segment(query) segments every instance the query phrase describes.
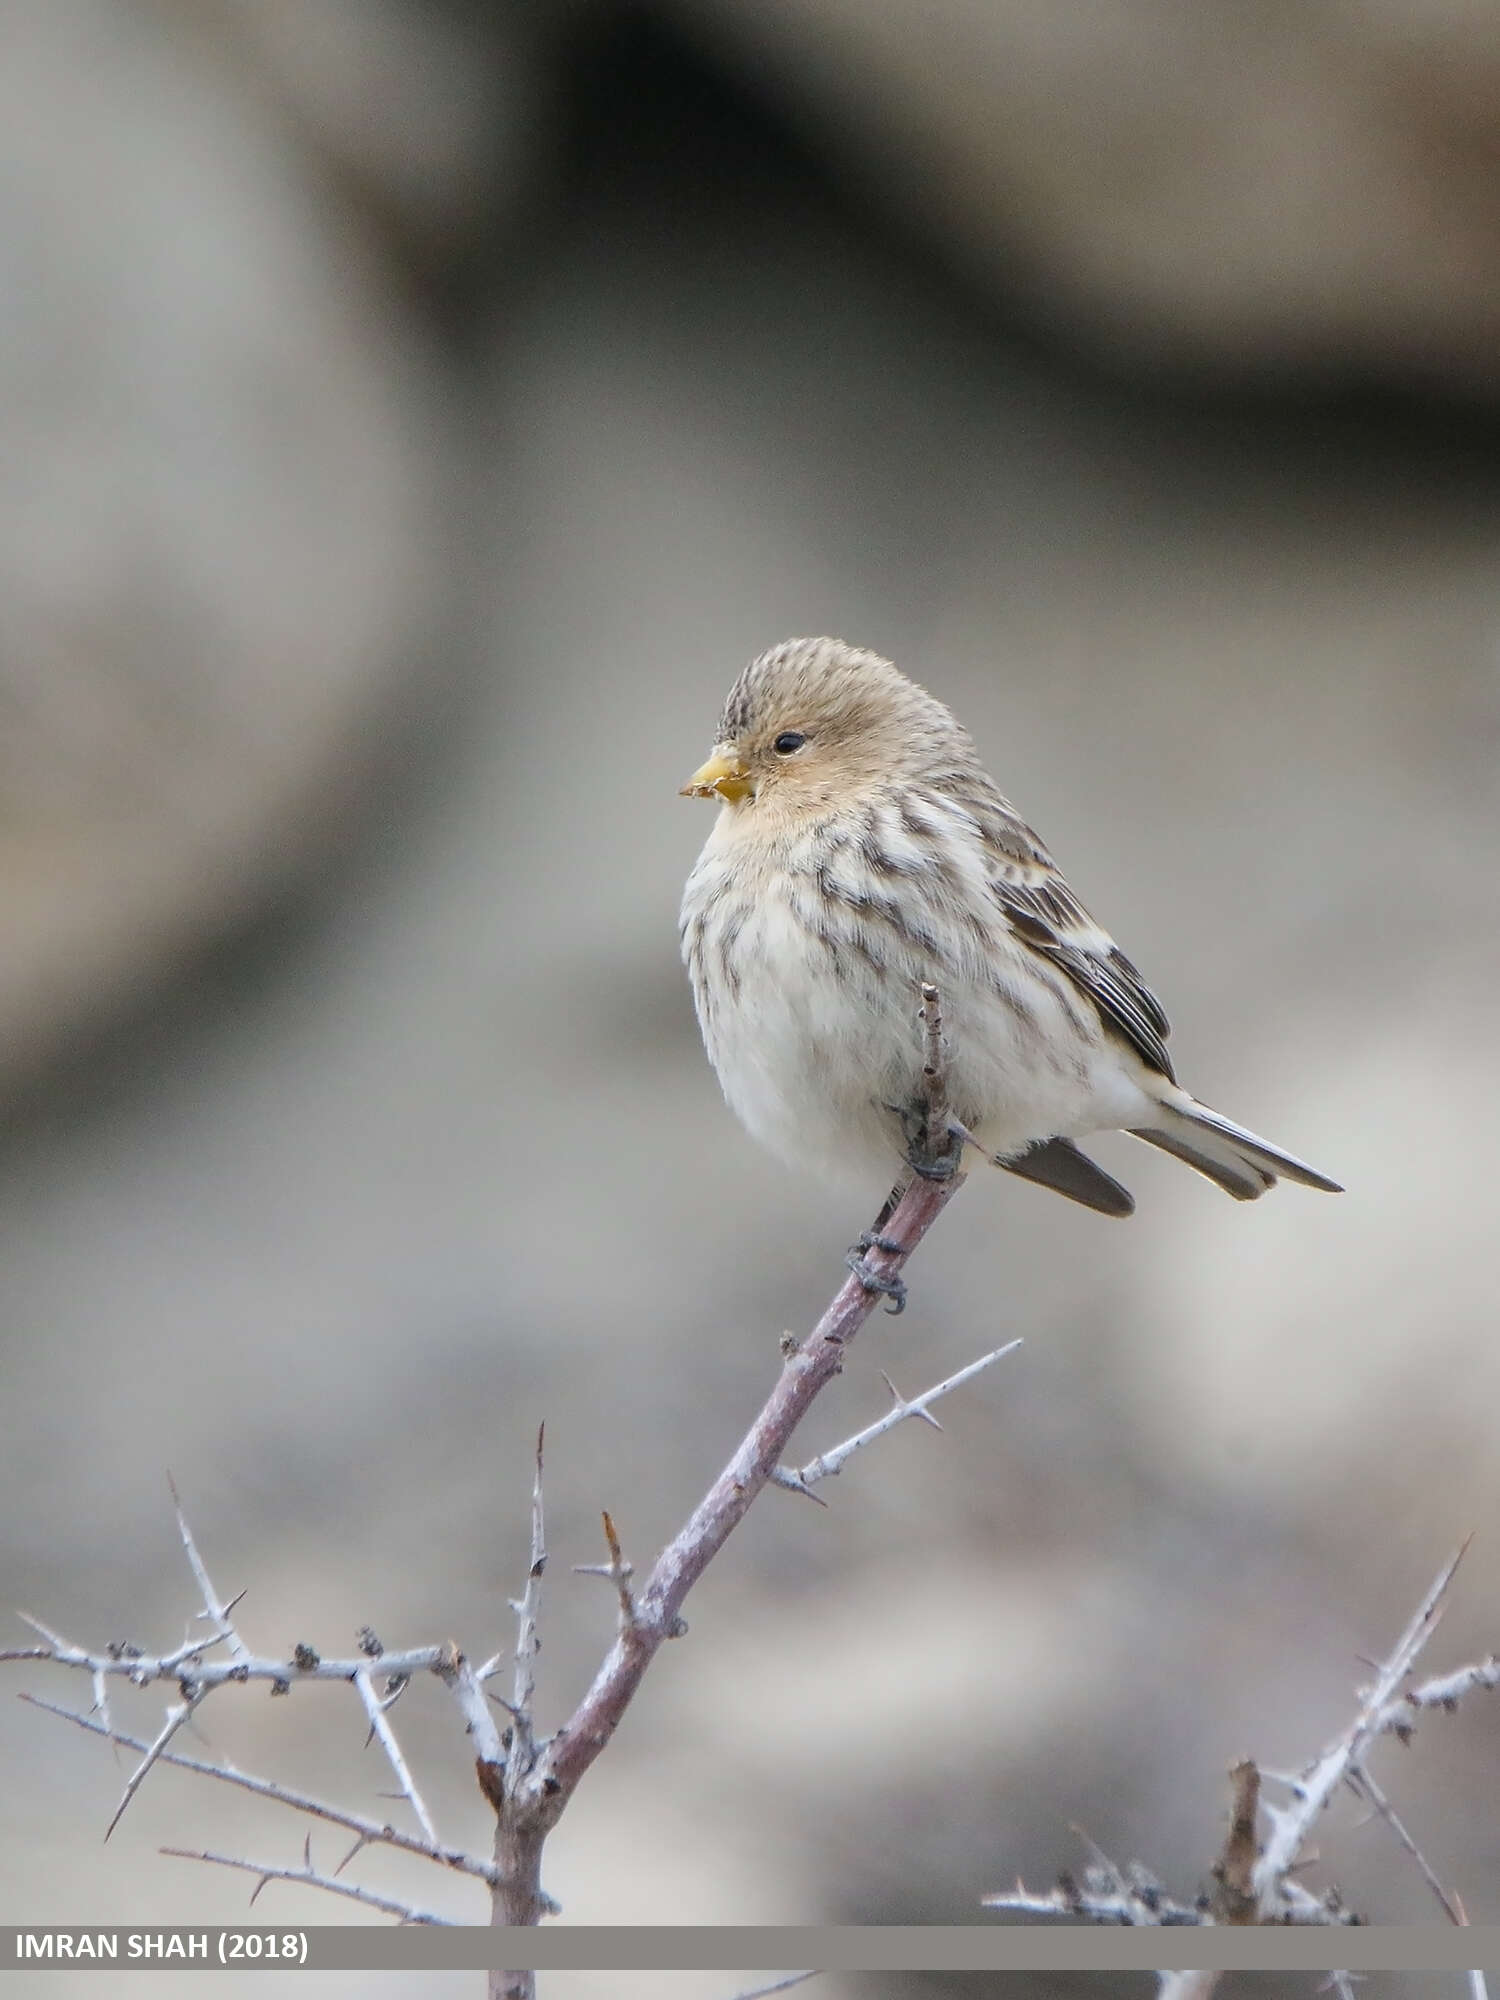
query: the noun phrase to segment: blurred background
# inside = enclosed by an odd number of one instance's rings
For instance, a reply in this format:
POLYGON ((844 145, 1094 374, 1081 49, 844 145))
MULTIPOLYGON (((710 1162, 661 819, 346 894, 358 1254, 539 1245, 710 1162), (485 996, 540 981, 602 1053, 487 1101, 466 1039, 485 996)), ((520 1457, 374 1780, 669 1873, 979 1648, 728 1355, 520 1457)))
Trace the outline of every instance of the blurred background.
MULTIPOLYGON (((1246 1752, 1286 1769, 1318 1751, 1456 1543, 1480 1530, 1425 1665, 1451 1667, 1497 1645, 1500 1359, 1493 1312, 1500 659, 1500 14, 1436 0, 1246 9, 1219 1, 693 0, 510 7, 459 0, 40 0, 10 10, 1 72, 0 899, 3 1599, 80 1638, 174 1644, 193 1605, 165 1487, 170 1466, 215 1578, 262 1649, 455 1638, 478 1657, 508 1642, 536 1425, 546 1419, 551 1551, 541 1721, 564 1718, 609 1639, 613 1603, 568 1565, 598 1559, 606 1505, 642 1568, 726 1457, 883 1192, 800 1181, 742 1140, 704 1063, 676 950, 676 902, 709 813, 677 797, 743 659, 787 634, 832 631, 890 654, 959 710, 1004 785, 1168 1004, 1184 1077, 1211 1102, 1348 1181, 1336 1202, 1289 1187, 1249 1209, 1125 1138, 1098 1147, 1140 1199, 1126 1228, 999 1175, 966 1190, 916 1264, 909 1312, 875 1319, 806 1437, 807 1456, 918 1389, 1014 1334, 1023 1351, 846 1471, 825 1511, 770 1493, 721 1560, 549 1848, 548 1884, 573 1922, 965 1922, 1019 1873, 1042 1888, 1096 1843, 1191 1895, 1223 1840, 1227 1767, 1246 1752)), ((162 1771, 101 1846, 123 1773, 96 1740, 0 1701, 7 1921, 233 1920, 244 1884, 156 1854, 165 1841, 297 1859, 300 1827, 162 1771)), ((1396 1805, 1475 1921, 1500 1921, 1500 1709, 1480 1699, 1381 1760, 1396 1805)), ((210 1749, 369 1808, 387 1784, 352 1703, 311 1691, 209 1709, 210 1749)), ((1440 1916, 1388 1829, 1331 1816, 1317 1871, 1384 1922, 1440 1916)), ((412 1688, 397 1715, 441 1822, 476 1843, 487 1817, 438 1688, 412 1688)), ((391 1876, 462 1921, 484 1914, 462 1882, 391 1876)), ((342 1911, 287 1889, 256 1906, 268 1920, 338 1921, 342 1911)), ((906 2000, 962 1988, 909 1976, 880 1989, 906 2000)))

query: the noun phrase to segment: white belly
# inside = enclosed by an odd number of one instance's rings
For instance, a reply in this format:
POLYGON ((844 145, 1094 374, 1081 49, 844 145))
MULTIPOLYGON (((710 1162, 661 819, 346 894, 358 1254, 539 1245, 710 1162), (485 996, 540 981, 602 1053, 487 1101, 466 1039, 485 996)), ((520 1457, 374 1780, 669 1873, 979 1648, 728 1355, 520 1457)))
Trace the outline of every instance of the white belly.
POLYGON ((893 1176, 903 1148, 900 1120, 889 1107, 916 1104, 921 1080, 920 984, 931 978, 940 988, 947 1037, 951 1107, 991 1151, 1013 1156, 1035 1140, 1144 1122, 1148 1104, 1132 1073, 1136 1066, 1058 974, 1015 941, 999 917, 989 936, 929 908, 932 951, 914 946, 820 896, 812 872, 792 853, 776 867, 736 868, 733 842, 710 840, 689 880, 683 903, 683 942, 707 1050, 728 1102, 753 1136, 787 1160, 869 1182, 893 1176))

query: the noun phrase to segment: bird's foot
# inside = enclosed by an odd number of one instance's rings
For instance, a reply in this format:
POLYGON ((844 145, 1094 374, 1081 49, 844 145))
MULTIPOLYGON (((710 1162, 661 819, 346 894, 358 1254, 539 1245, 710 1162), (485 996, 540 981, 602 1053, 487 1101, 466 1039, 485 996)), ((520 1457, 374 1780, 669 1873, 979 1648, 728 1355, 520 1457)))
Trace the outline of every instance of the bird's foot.
POLYGON ((906 1160, 916 1175, 928 1181, 945 1182, 953 1179, 960 1169, 967 1135, 964 1130, 950 1127, 947 1136, 947 1144, 943 1151, 935 1153, 929 1149, 926 1134, 922 1132, 908 1145, 906 1160))
MULTIPOLYGON (((926 1109, 919 1105, 904 1107, 889 1103, 885 1108, 899 1120, 904 1144, 904 1157, 913 1174, 928 1181, 949 1182, 960 1172, 965 1144, 976 1143, 967 1127, 955 1118, 948 1117, 943 1120, 943 1144, 938 1146, 926 1109)), ((893 1203, 905 1190, 899 1182, 892 1196, 893 1203)))
POLYGON ((865 1253, 871 1249, 877 1249, 891 1255, 905 1254, 906 1245, 875 1230, 866 1230, 846 1255, 846 1263, 866 1291, 887 1297, 887 1311, 895 1316, 905 1310, 908 1287, 901 1278, 875 1271, 868 1263, 865 1253))

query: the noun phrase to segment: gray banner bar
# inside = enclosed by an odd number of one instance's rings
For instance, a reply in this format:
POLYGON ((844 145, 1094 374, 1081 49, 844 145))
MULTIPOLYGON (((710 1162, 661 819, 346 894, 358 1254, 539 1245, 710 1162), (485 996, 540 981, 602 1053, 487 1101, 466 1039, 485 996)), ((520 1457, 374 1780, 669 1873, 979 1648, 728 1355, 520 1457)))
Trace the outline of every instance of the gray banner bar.
POLYGON ((720 1970, 732 1973, 772 1966, 832 1971, 1155 1970, 1161 1967, 1253 1971, 1467 1971, 1477 1964, 1500 1968, 1500 1926, 1462 1928, 1435 1925, 1346 1928, 1145 1928, 953 1926, 772 1927, 575 1926, 509 1931, 486 1928, 186 1927, 175 1930, 110 1927, 0 1927, 0 1971, 91 1967, 159 1973, 176 1969, 434 1970, 527 1967, 543 1970, 720 1970))

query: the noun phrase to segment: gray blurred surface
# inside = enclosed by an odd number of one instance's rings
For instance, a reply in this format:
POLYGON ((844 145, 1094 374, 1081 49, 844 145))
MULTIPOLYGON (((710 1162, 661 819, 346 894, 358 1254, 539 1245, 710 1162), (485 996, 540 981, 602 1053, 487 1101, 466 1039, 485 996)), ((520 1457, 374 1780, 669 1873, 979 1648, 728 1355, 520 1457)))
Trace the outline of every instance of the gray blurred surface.
MULTIPOLYGON (((1246 1209, 1126 1139, 1100 1147, 1141 1199, 1120 1229, 1009 1179, 972 1185, 917 1262, 907 1316, 873 1321, 807 1443, 832 1442, 883 1407, 880 1367, 912 1391, 1014 1333, 1027 1345, 947 1409, 942 1440, 912 1425, 843 1475, 827 1512, 769 1494, 689 1606, 691 1637, 667 1652, 549 1848, 548 1884, 574 1922, 972 1921, 984 1891, 1078 1863, 1073 1825, 1191 1893, 1222 1841, 1226 1767, 1247 1750, 1281 1768, 1316 1752, 1450 1550, 1500 1499, 1489 1108, 1495 1101, 1500 452, 1478 417, 1381 405, 1193 402, 1074 374, 832 196, 805 155, 656 44, 624 41, 580 85, 574 160, 447 351, 442 430, 405 406, 441 472, 446 538, 398 626, 410 750, 373 789, 353 748, 322 889, 217 956, 181 958, 150 1013, 25 1097, 0 1155, 6 1599, 77 1636, 174 1643, 191 1605, 164 1484, 171 1466, 211 1567, 258 1645, 342 1648, 366 1620, 392 1645, 451 1635, 479 1655, 504 1642, 523 1563, 530 1440, 547 1419, 551 1550, 541 1721, 561 1721, 609 1638, 611 1604, 567 1565, 597 1559, 602 1505, 643 1565, 723 1460, 772 1378, 780 1329, 810 1323, 882 1190, 809 1186, 749 1148, 717 1099, 676 960, 675 902, 708 818, 678 797, 742 658, 786 633, 831 630, 890 652, 955 706, 1091 904, 1164 995, 1192 1088, 1350 1183, 1337 1202, 1286 1188, 1246 1209)), ((301 1832, 278 1815, 159 1772, 101 1849, 120 1774, 99 1745, 0 1702, 0 1760, 16 1800, 0 1855, 7 1905, 32 1921, 233 1919, 241 1885, 155 1856, 165 1841, 294 1857, 301 1832)), ((1476 1922, 1500 1919, 1494 1703, 1428 1725, 1383 1761, 1401 1810, 1476 1922)), ((385 1785, 352 1704, 307 1690, 209 1710, 212 1748, 369 1808, 385 1785)), ((1320 1840, 1328 1872, 1383 1921, 1434 1914, 1409 1863, 1350 1806, 1320 1840)), ((485 1815, 441 1691, 414 1688, 397 1713, 443 1825, 482 1843, 485 1815)), ((1427 1663, 1434 1671, 1493 1648, 1500 1557, 1481 1534, 1427 1663)), ((482 1912, 459 1883, 402 1880, 468 1921, 482 1912)), ((374 275, 401 301, 398 249, 374 275)))
POLYGON ((1244 6, 1225 0, 982 0, 666 0, 681 28, 773 90, 848 175, 945 247, 985 288, 1028 293, 1062 343, 1080 342, 1131 367, 1158 363, 1213 372, 1303 371, 1335 380, 1369 369, 1422 383, 1457 381, 1493 396, 1496 378, 1497 142, 1500 137, 1500 15, 1462 0, 1344 0, 1337 7, 1244 6))

